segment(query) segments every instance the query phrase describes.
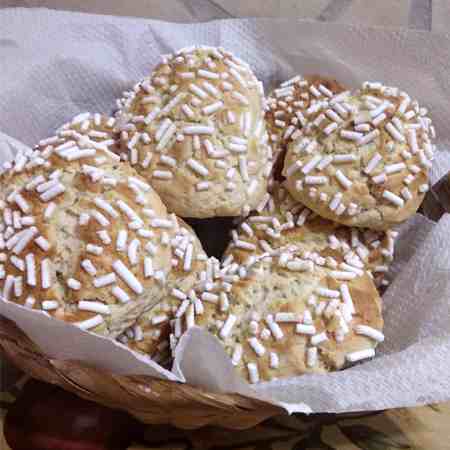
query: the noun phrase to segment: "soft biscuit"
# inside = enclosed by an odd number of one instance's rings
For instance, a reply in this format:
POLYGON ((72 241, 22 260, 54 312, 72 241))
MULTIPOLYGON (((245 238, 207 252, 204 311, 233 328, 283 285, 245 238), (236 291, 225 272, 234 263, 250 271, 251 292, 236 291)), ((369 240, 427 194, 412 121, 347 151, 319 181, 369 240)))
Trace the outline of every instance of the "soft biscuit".
POLYGON ((267 180, 271 170, 271 151, 268 145, 264 119, 264 97, 262 84, 258 81, 247 64, 223 49, 202 46, 183 49, 173 55, 166 55, 150 76, 141 81, 119 101, 118 126, 121 135, 122 155, 157 191, 170 211, 180 216, 201 218, 246 215, 261 199, 267 189, 267 180))
POLYGON ((381 300, 377 292, 371 272, 376 261, 385 258, 384 251, 393 245, 392 236, 388 236, 389 245, 384 244, 383 233, 367 231, 379 239, 365 241, 363 232, 353 233, 322 219, 306 218, 301 211, 285 218, 282 212, 292 202, 285 190, 278 187, 275 193, 280 227, 293 220, 297 223, 304 220, 305 224, 282 230, 280 238, 262 245, 257 236, 268 230, 243 226, 221 265, 215 258, 208 258, 193 288, 173 288, 165 305, 164 320, 170 324, 169 343, 160 343, 156 357, 168 359, 168 355, 160 352, 174 349, 183 333, 193 326, 202 327, 218 337, 241 374, 252 382, 312 372, 322 372, 340 369, 346 364, 374 356, 374 346, 384 339, 382 333, 381 300), (364 244, 370 241, 374 246, 369 248, 364 244), (373 247, 382 249, 379 255, 373 247))
POLYGON ((119 157, 110 150, 115 144, 111 133, 116 120, 95 114, 83 114, 60 129, 56 135, 41 142, 36 150, 17 154, 13 163, 5 167, 0 179, 2 186, 0 237, 1 254, 0 273, 0 291, 4 299, 46 312, 50 315, 72 323, 84 329, 115 337, 131 325, 142 312, 159 302, 163 295, 165 280, 171 269, 171 252, 163 237, 178 226, 175 216, 169 214, 153 188, 127 164, 119 162, 119 157), (151 264, 152 272, 146 269, 151 264))
POLYGON ((371 278, 364 272, 357 273, 346 269, 332 269, 324 265, 326 253, 318 252, 314 257, 300 244, 280 248, 257 256, 253 262, 242 271, 229 265, 221 269, 228 284, 221 283, 200 295, 218 299, 215 310, 198 318, 197 323, 219 338, 239 373, 253 383, 308 373, 321 373, 341 369, 344 365, 374 356, 374 348, 383 338, 382 329, 381 300, 371 278))
POLYGON ((373 277, 377 286, 385 284, 384 277, 393 258, 394 242, 397 233, 391 230, 385 231, 377 231, 343 226, 319 216, 295 200, 282 185, 275 183, 272 194, 267 196, 265 203, 260 205, 257 212, 248 217, 231 233, 232 239, 224 255, 224 260, 229 264, 238 264, 246 266, 259 254, 272 251, 284 246, 301 243, 303 248, 311 253, 322 252, 326 255, 326 266, 335 269, 339 269, 335 256, 343 255, 344 261, 340 263, 342 269, 358 272, 365 270, 373 277))
POLYGON ((205 270, 207 257, 198 238, 190 227, 179 218, 177 218, 178 226, 170 235, 170 246, 172 254, 172 269, 167 277, 165 287, 166 294, 161 301, 139 317, 135 324, 119 336, 118 340, 132 349, 150 356, 154 361, 167 366, 170 361, 171 351, 169 337, 171 325, 176 318, 177 312, 180 306, 180 295, 192 298, 198 282, 198 277, 201 271, 205 270))
MULTIPOLYGON (((167 278, 164 298, 140 317, 132 327, 119 337, 120 341, 134 350, 148 355, 155 361, 165 365, 169 364, 171 354, 183 333, 193 326, 208 323, 218 308, 222 311, 228 311, 229 304, 221 302, 218 295, 214 294, 212 290, 228 286, 230 277, 223 273, 219 260, 213 257, 207 258, 198 239, 186 226, 180 222, 180 229, 189 230, 188 234, 182 233, 183 241, 187 238, 191 246, 191 250, 185 251, 175 269, 167 278), (186 273, 185 266, 187 253, 192 254, 192 273, 186 273)), ((173 260, 180 258, 178 250, 180 244, 172 245, 173 260)))
POLYGON ((433 156, 434 146, 431 141, 435 133, 426 109, 422 108, 405 93, 396 88, 385 86, 380 83, 365 82, 356 92, 343 92, 324 101, 316 101, 306 112, 308 123, 297 138, 289 144, 282 174, 287 178, 287 186, 293 197, 307 206, 321 216, 346 225, 383 230, 402 222, 416 212, 428 188, 428 173, 433 156))
POLYGON ((273 174, 276 180, 280 179, 282 169, 287 146, 290 141, 295 139, 299 136, 302 129, 307 123, 308 110, 313 103, 327 100, 340 93, 345 90, 343 86, 335 80, 325 78, 318 76, 305 76, 297 75, 282 83, 271 93, 267 100, 267 107, 265 115, 267 129, 269 137, 269 141, 272 146, 274 163, 273 174))

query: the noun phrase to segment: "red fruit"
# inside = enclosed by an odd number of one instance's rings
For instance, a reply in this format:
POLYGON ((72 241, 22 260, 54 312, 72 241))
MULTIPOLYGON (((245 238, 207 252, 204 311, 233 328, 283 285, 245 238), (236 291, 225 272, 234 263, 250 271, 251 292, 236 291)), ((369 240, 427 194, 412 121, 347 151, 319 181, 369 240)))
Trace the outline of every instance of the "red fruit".
POLYGON ((126 413, 110 409, 80 398, 63 390, 58 387, 33 380, 27 383, 20 397, 8 411, 5 421, 4 434, 7 442, 13 450, 119 450, 126 449, 133 439, 140 435, 141 425, 126 413))

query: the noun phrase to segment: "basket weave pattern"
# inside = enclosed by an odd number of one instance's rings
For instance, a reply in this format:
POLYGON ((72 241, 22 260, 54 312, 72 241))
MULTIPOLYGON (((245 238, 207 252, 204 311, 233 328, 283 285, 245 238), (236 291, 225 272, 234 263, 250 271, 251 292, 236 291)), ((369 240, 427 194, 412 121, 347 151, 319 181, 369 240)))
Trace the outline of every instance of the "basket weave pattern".
POLYGON ((65 361, 50 359, 11 321, 0 317, 0 350, 19 368, 34 378, 59 386, 81 397, 109 407, 126 411, 141 421, 148 424, 171 424, 180 428, 191 429, 209 425, 216 425, 232 429, 242 429, 249 428, 270 417, 285 413, 282 409, 262 401, 251 399, 235 394, 214 394, 186 384, 152 378, 147 376, 127 376, 108 373, 75 361, 65 361))

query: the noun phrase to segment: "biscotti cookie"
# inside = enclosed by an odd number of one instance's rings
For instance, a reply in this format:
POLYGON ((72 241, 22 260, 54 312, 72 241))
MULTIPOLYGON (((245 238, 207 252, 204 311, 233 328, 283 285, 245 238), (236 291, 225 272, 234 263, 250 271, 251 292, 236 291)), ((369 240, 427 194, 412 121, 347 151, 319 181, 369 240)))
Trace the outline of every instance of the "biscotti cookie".
POLYGON ((416 212, 428 188, 428 174, 433 156, 434 146, 431 141, 434 137, 434 130, 425 108, 422 108, 405 93, 396 88, 385 86, 380 83, 365 82, 359 90, 352 92, 344 92, 325 101, 318 101, 310 106, 307 116, 308 123, 297 138, 289 144, 282 174, 287 178, 287 186, 292 196, 323 217, 327 218, 345 225, 383 230, 402 222, 416 212))
POLYGON ((301 245, 286 247, 260 255, 242 272, 229 265, 222 269, 223 276, 227 278, 227 285, 222 283, 201 294, 211 299, 217 298, 217 306, 212 315, 204 315, 197 318, 197 323, 218 337, 239 373, 253 383, 309 373, 321 373, 342 369, 345 365, 374 356, 376 344, 384 339, 382 332, 381 300, 372 279, 364 272, 358 274, 350 270, 329 268, 325 265, 326 253, 311 254, 301 245))
POLYGON ((326 264, 329 268, 336 269, 352 270, 358 273, 366 270, 368 275, 373 277, 377 286, 383 284, 384 277, 393 258, 394 252, 394 243, 397 233, 391 230, 383 231, 377 231, 352 227, 347 227, 323 218, 314 213, 294 199, 282 184, 275 183, 272 194, 267 196, 265 204, 260 207, 257 212, 248 217, 231 233, 232 238, 223 258, 227 264, 241 265, 245 268, 259 254, 272 251, 284 246, 301 244, 304 249, 312 253, 321 252, 326 252, 326 264), (343 261, 338 264, 336 257, 343 257, 343 261))
POLYGON ((207 256, 204 251, 201 243, 191 228, 182 219, 177 218, 178 228, 171 230, 169 243, 172 257, 172 269, 167 277, 165 285, 165 294, 161 301, 139 317, 135 324, 119 337, 118 340, 132 349, 151 357, 154 361, 166 366, 170 361, 171 351, 169 337, 171 330, 171 324, 176 319, 176 315, 180 305, 180 294, 188 296, 195 301, 195 293, 200 274, 206 267, 207 256))
POLYGON ((1 176, 1 193, 0 244, 1 248, 0 287, 4 299, 45 312, 52 316, 75 324, 81 328, 115 337, 129 327, 144 311, 160 301, 163 296, 165 280, 171 269, 171 252, 165 240, 170 230, 177 226, 176 217, 168 214, 159 197, 147 182, 110 150, 115 143, 111 133, 116 120, 98 115, 85 114, 78 116, 51 138, 41 141, 38 149, 17 155, 1 176))
POLYGON ((264 119, 264 89, 247 64, 224 49, 202 46, 183 49, 172 55, 165 56, 150 76, 138 83, 119 103, 118 128, 121 132, 122 155, 157 191, 170 211, 182 217, 205 218, 209 217, 246 215, 261 200, 267 189, 267 180, 271 170, 271 151, 268 145, 264 119))
POLYGON ((266 124, 269 137, 269 141, 272 147, 274 164, 273 171, 273 176, 276 180, 280 180, 287 146, 290 141, 295 139, 299 136, 302 129, 308 122, 306 118, 309 114, 309 109, 313 103, 327 100, 344 91, 345 89, 342 85, 335 80, 317 76, 305 76, 297 75, 282 83, 270 94, 267 100, 267 107, 265 115, 266 124))

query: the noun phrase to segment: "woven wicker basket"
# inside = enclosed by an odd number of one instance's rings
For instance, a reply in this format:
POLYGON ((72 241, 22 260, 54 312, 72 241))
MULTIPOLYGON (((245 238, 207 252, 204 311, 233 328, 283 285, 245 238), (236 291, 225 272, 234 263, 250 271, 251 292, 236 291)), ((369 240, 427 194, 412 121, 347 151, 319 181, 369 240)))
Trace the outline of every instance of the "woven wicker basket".
POLYGON ((81 397, 109 407, 124 410, 146 424, 171 424, 180 428, 191 429, 209 425, 216 425, 232 429, 242 429, 249 428, 270 417, 286 413, 282 409, 261 401, 234 394, 214 394, 186 384, 156 379, 148 376, 129 376, 115 375, 87 366, 75 361, 65 361, 49 359, 13 322, 0 317, 0 349, 12 363, 32 377, 57 385, 81 397))
MULTIPOLYGON (((232 429, 244 429, 252 427, 270 417, 287 413, 283 409, 259 400, 251 399, 235 394, 214 394, 186 384, 160 380, 146 376, 125 376, 115 375, 87 366, 75 361, 63 361, 50 359, 12 322, 0 316, 0 350, 19 368, 32 377, 57 385, 81 397, 109 407, 124 410, 143 422, 149 424, 171 424, 180 428, 193 429, 208 425, 215 425, 232 429)), ((431 220, 438 221, 443 214, 450 213, 450 172, 440 179, 426 195, 420 211, 431 220)), ((352 418, 355 414, 344 414, 352 418)))

